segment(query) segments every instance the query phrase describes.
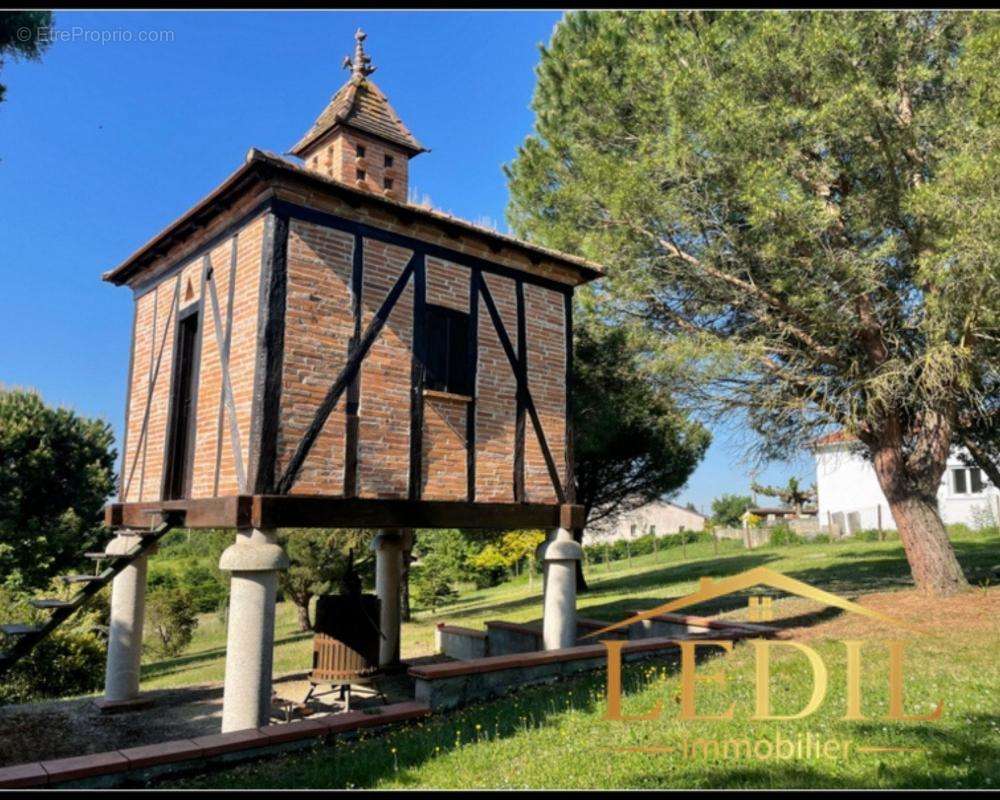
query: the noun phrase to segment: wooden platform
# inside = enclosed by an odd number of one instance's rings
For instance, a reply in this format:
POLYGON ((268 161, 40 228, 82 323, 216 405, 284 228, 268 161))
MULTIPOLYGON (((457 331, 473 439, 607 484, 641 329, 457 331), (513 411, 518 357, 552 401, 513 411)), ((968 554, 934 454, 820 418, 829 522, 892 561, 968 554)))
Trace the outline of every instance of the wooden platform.
POLYGON ((234 495, 224 497, 133 503, 112 503, 105 507, 105 523, 110 527, 145 527, 159 510, 181 513, 185 516, 180 526, 188 528, 333 528, 342 527, 392 529, 396 528, 547 529, 562 527, 572 530, 584 527, 583 506, 564 504, 501 503, 356 498, 312 495, 234 495))

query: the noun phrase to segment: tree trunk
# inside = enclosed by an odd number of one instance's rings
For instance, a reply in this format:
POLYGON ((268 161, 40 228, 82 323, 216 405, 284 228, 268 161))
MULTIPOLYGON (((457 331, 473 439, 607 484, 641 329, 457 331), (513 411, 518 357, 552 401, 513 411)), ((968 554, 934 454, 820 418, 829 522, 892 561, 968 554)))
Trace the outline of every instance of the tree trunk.
POLYGON ((889 506, 898 530, 914 580, 919 590, 930 596, 943 597, 954 595, 970 588, 958 562, 935 503, 915 495, 889 501, 889 506))
POLYGON ((901 447, 891 444, 879 448, 874 452, 873 463, 878 480, 889 505, 917 588, 926 595, 938 597, 951 596, 970 589, 958 562, 937 508, 935 493, 946 464, 948 451, 946 442, 936 457, 928 456, 921 472, 922 478, 918 482, 908 472, 901 447))
POLYGON ((306 597, 303 602, 299 599, 295 600, 299 630, 303 632, 308 631, 312 629, 312 625, 309 612, 309 604, 311 600, 311 595, 306 597))

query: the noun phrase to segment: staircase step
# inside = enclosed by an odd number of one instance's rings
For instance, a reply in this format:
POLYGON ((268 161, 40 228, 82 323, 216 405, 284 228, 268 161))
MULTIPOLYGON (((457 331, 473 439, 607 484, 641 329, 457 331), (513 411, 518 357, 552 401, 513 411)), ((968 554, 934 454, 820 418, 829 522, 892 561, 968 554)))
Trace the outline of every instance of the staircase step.
POLYGON ((73 583, 88 583, 102 581, 104 577, 101 575, 74 574, 70 575, 59 576, 63 582, 68 584, 73 583))
POLYGON ((22 623, 0 624, 0 631, 8 635, 26 635, 36 633, 42 630, 42 626, 22 623))
POLYGON ((71 608, 77 605, 72 601, 50 598, 34 599, 29 601, 31 606, 41 609, 50 609, 71 608))
POLYGON ((153 529, 147 529, 119 529, 114 531, 115 535, 130 536, 135 536, 144 538, 156 536, 160 535, 160 531, 153 529))

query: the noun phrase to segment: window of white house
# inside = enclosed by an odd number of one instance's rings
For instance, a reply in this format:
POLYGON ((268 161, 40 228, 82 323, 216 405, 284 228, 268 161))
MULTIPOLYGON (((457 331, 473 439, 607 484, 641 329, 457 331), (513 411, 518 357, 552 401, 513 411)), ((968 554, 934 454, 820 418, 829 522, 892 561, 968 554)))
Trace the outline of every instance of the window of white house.
POLYGON ((656 535, 656 526, 654 525, 650 525, 649 528, 649 533, 654 536, 656 535))
POLYGON ((985 488, 985 483, 981 470, 977 468, 957 468, 951 470, 952 474, 952 485, 954 494, 958 495, 971 494, 981 494, 985 488))

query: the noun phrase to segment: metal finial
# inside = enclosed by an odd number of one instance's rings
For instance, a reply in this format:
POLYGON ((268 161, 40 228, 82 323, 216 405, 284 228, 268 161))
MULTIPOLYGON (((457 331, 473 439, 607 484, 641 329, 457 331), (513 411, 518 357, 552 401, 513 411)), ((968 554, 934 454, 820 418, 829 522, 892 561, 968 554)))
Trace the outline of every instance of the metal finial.
POLYGON ((355 34, 355 38, 356 42, 354 51, 353 60, 349 55, 344 57, 343 68, 352 70, 352 78, 363 79, 374 72, 377 69, 371 65, 371 59, 364 51, 363 42, 366 36, 362 29, 358 28, 355 34))

